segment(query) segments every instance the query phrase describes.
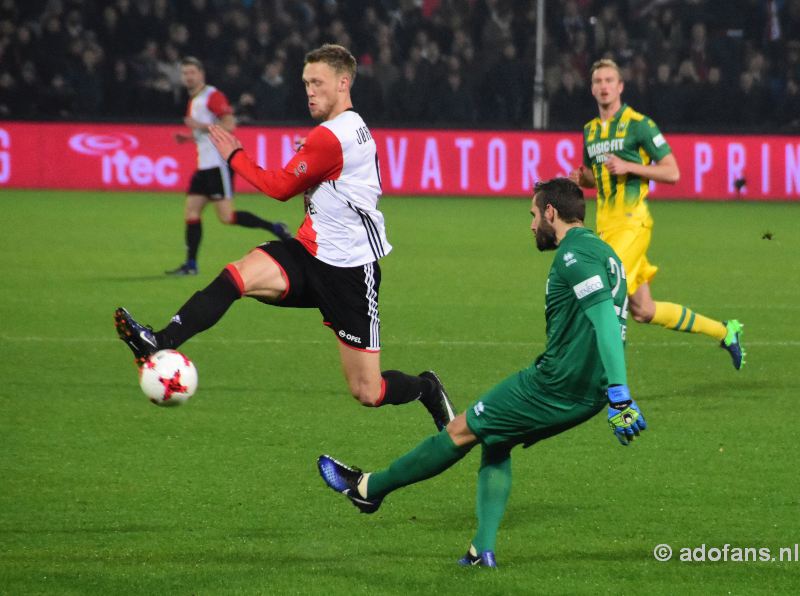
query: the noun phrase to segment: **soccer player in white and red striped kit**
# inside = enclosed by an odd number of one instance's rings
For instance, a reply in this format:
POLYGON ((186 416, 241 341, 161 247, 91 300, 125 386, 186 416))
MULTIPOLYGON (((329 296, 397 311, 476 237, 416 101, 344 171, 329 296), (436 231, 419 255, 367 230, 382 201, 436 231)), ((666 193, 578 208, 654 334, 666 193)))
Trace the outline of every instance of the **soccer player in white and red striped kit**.
POLYGON ((197 273, 197 255, 202 235, 201 214, 210 201, 214 204, 219 220, 225 224, 264 229, 284 240, 291 237, 285 224, 263 219, 248 211, 236 210, 233 201, 233 177, 228 165, 210 141, 208 131, 210 126, 219 125, 231 132, 235 129, 235 118, 233 109, 225 95, 217 88, 206 83, 204 66, 196 57, 188 56, 181 61, 181 79, 189 94, 184 124, 189 128, 190 134, 179 132, 174 135, 177 143, 195 142, 197 150, 197 168, 190 181, 185 204, 185 234, 187 255, 185 262, 175 269, 165 272, 170 275, 193 275, 197 273))
POLYGON ((343 370, 352 395, 365 406, 396 405, 418 400, 429 410, 439 431, 454 417, 454 410, 438 377, 430 370, 414 376, 395 370, 381 371, 378 300, 381 277, 378 260, 392 250, 386 238, 383 214, 377 208, 381 187, 377 149, 368 127, 352 106, 350 92, 356 73, 356 59, 343 46, 326 44, 306 55, 303 76, 311 116, 322 123, 311 130, 298 152, 283 169, 263 170, 256 165, 233 135, 220 126, 209 127, 210 139, 231 168, 268 196, 284 201, 304 192, 306 216, 295 239, 283 242, 267 242, 226 267, 210 285, 192 296, 163 330, 157 332, 136 322, 124 308, 116 309, 115 322, 120 338, 128 344, 139 364, 158 349, 174 349, 196 334, 214 325, 235 301, 245 295, 269 304, 287 307, 317 307, 337 337, 343 370))

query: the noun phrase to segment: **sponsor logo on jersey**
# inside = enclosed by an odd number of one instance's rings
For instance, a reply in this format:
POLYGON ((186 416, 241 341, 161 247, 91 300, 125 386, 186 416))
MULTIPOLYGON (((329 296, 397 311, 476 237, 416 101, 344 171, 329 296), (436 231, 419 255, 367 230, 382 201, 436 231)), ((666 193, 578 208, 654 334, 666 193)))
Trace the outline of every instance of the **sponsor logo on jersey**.
POLYGON ((660 133, 654 137, 653 138, 653 142, 656 147, 660 147, 665 144, 666 144, 666 141, 663 135, 663 134, 660 133))
POLYGON ((339 337, 348 341, 359 344, 362 344, 362 339, 347 332, 341 329, 338 333, 339 337))
POLYGON ((601 141, 587 145, 587 151, 590 158, 594 158, 600 155, 612 152, 624 150, 624 139, 612 139, 610 140, 601 141))
POLYGON ((577 261, 575 258, 574 254, 572 252, 568 252, 563 255, 563 259, 565 263, 565 266, 568 267, 576 263, 577 261))
POLYGON ((603 282, 599 275, 595 275, 573 286, 573 290, 577 298, 581 299, 604 288, 603 282))
POLYGON ((473 407, 473 411, 476 416, 479 416, 486 410, 482 401, 480 401, 473 407))

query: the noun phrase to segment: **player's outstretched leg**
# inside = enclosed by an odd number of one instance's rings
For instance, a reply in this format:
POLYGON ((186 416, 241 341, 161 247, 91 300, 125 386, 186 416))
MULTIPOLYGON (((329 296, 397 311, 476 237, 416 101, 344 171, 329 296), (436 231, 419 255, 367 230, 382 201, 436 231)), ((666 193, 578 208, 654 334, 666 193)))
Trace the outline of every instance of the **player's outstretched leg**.
POLYGON ((248 211, 235 210, 232 224, 250 228, 259 228, 267 230, 283 241, 288 240, 292 238, 291 232, 286 224, 282 222, 272 222, 261 218, 248 211))
POLYGON ((368 499, 359 492, 358 486, 363 477, 363 473, 360 469, 348 466, 327 455, 321 455, 317 461, 319 472, 324 481, 331 489, 344 495, 363 513, 370 514, 375 512, 380 506, 383 499, 368 499))
POLYGON ((165 328, 155 333, 150 326, 144 326, 135 321, 124 308, 118 308, 115 314, 115 324, 119 336, 133 351, 137 363, 141 366, 149 355, 161 349, 176 349, 190 338, 214 325, 224 314, 233 303, 242 296, 243 288, 241 277, 233 265, 229 265, 204 289, 195 293, 180 309, 165 328))
POLYGON ((743 333, 743 325, 737 320, 733 319, 724 322, 726 329, 726 336, 720 341, 720 347, 726 350, 731 356, 733 365, 736 370, 740 370, 745 363, 746 352, 741 343, 741 336, 743 333))
POLYGON ((478 553, 474 545, 470 545, 469 549, 463 557, 457 561, 460 566, 477 566, 497 569, 497 565, 494 552, 488 551, 478 553))
POLYGON ((434 371, 426 371, 419 374, 419 376, 430 381, 433 385, 433 389, 422 395, 420 400, 431 415, 438 430, 443 430, 451 420, 455 418, 455 409, 441 381, 434 371))
POLYGON ((149 356, 159 350, 159 346, 154 333, 151 327, 139 324, 124 307, 120 307, 116 309, 114 316, 115 325, 119 338, 126 343, 133 353, 137 366, 141 367, 149 356))

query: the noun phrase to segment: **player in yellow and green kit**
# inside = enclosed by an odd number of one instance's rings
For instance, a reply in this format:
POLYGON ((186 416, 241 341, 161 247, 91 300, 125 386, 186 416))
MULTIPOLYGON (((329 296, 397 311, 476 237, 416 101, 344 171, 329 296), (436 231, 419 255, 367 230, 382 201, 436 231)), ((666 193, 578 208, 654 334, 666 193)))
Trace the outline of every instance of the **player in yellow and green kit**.
POLYGON ((571 173, 570 178, 580 186, 597 189, 597 234, 612 246, 622 260, 627 274, 631 316, 638 322, 654 324, 674 330, 708 335, 716 340, 731 356, 734 367, 738 370, 744 365, 745 352, 741 344, 742 325, 735 319, 722 322, 705 317, 682 305, 653 300, 649 286, 658 268, 650 263, 647 256, 653 225, 647 202, 649 181, 673 184, 681 177, 678 164, 666 140, 653 120, 622 103, 621 95, 624 87, 619 67, 613 60, 603 59, 594 63, 591 70, 592 93, 598 103, 599 115, 584 126, 583 166, 571 173))
POLYGON ((444 472, 480 443, 482 452, 477 491, 478 526, 469 550, 458 562, 465 566, 497 567, 494 553, 497 533, 511 489, 511 450, 521 444, 527 447, 577 426, 607 407, 608 423, 621 444, 628 445, 647 425, 628 389, 624 353, 624 341, 628 299, 624 267, 613 249, 583 225, 585 210, 583 191, 573 182, 563 177, 535 184, 531 213, 533 217, 532 228, 538 249, 556 251, 545 287, 546 348, 530 366, 504 379, 451 421, 444 430, 426 440, 384 469, 365 474, 324 454, 318 458, 319 473, 330 488, 347 496, 362 513, 375 513, 388 493, 444 472))

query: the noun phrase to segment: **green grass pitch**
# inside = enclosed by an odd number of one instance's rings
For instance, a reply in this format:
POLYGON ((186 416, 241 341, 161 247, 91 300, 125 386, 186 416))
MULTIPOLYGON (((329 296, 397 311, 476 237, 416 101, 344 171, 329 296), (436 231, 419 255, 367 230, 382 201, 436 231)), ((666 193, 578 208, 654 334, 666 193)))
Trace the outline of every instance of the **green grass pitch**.
MULTIPOLYGON (((629 381, 651 427, 632 448, 619 447, 602 416, 527 451, 514 451, 514 487, 497 546, 499 573, 455 566, 473 534, 477 451, 442 476, 393 494, 376 515, 366 517, 322 484, 314 460, 323 451, 368 469, 385 465, 435 430, 421 405, 366 410, 349 397, 340 371, 335 339, 315 311, 270 308, 249 300, 235 304, 220 324, 182 347, 198 366, 201 387, 189 404, 172 410, 153 407, 140 392, 131 356, 112 330, 112 310, 123 304, 140 320, 162 327, 188 296, 211 280, 223 266, 263 240, 260 231, 224 227, 207 211, 198 278, 168 279, 161 274, 182 260, 182 196, 171 194, 2 191, 0 201, 0 594, 400 594, 797 593, 800 562, 656 562, 651 551, 660 543, 684 547, 785 547, 800 542, 800 497, 797 386, 800 310, 800 210, 789 204, 655 202, 651 260, 661 267, 652 289, 657 298, 687 304, 710 317, 742 319, 749 356, 744 371, 734 372, 727 355, 707 338, 630 324, 628 338, 629 381)), ((381 264, 382 366, 413 372, 436 369, 462 410, 491 385, 530 362, 543 347, 543 291, 552 255, 535 251, 526 199, 389 198, 382 202, 394 251, 381 264)), ((238 206, 299 225, 302 205, 242 195, 238 206)))

